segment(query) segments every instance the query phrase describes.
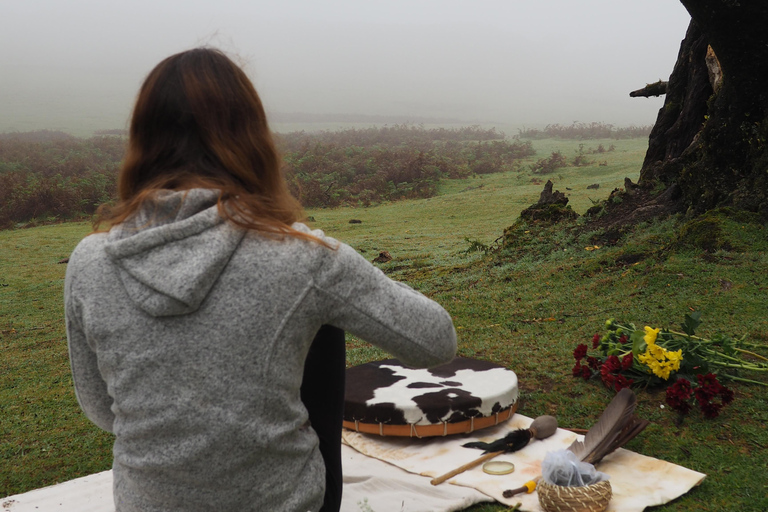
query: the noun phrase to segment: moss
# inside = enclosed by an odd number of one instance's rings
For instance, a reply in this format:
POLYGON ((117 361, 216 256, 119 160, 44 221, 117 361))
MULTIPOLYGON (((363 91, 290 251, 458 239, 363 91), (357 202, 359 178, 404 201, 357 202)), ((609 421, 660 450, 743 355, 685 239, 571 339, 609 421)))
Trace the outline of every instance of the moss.
POLYGON ((598 204, 591 207, 586 211, 584 215, 587 217, 591 217, 598 218, 604 213, 604 207, 602 204, 598 204))
POLYGON ((760 224, 762 221, 760 216, 757 212, 752 212, 730 207, 723 207, 710 211, 709 215, 714 216, 721 216, 731 220, 737 223, 752 224, 760 224))
MULTIPOLYGON (((574 243, 573 229, 575 225, 575 217, 569 217, 558 222, 539 220, 527 220, 521 217, 512 225, 505 229, 502 238, 501 249, 497 255, 499 261, 514 260, 527 256, 537 260, 570 246, 574 243)), ((550 208, 541 208, 545 210, 550 208)))
POLYGON ((571 206, 555 203, 553 204, 536 204, 522 211, 519 218, 529 221, 543 223, 549 225, 557 223, 566 220, 575 220, 579 215, 569 207, 571 206))
POLYGON ((697 218, 685 224, 680 228, 679 235, 678 246, 683 247, 701 249, 707 252, 713 252, 721 249, 731 251, 732 247, 728 241, 724 236, 722 228, 722 221, 714 216, 705 215, 697 218))
POLYGON ((676 246, 683 248, 691 248, 700 249, 710 253, 720 250, 729 251, 743 251, 743 231, 746 224, 759 229, 761 225, 759 214, 728 207, 712 210, 689 221, 682 225, 679 230, 679 236, 676 246))

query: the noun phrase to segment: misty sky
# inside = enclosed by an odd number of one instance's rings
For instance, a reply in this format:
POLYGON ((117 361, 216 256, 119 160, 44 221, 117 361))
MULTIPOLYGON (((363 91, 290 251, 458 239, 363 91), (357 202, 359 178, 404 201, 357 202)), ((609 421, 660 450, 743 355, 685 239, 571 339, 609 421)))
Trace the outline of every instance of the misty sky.
POLYGON ((167 55, 200 45, 216 46, 237 57, 253 80, 269 113, 356 114, 446 118, 511 126, 600 121, 618 125, 653 124, 663 99, 629 98, 628 92, 669 76, 690 17, 677 0, 315 0, 151 0, 0 0, 0 130, 60 129, 85 136, 95 129, 125 128, 138 87, 150 69, 167 55))

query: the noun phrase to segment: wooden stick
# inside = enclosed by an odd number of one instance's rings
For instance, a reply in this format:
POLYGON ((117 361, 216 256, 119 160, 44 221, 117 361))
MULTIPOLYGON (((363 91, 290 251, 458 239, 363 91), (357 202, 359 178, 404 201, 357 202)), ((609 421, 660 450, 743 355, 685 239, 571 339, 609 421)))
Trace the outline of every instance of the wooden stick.
POLYGON ((432 479, 430 483, 433 485, 438 485, 455 476, 463 472, 473 468, 505 452, 503 450, 486 454, 472 461, 441 476, 432 479))
MULTIPOLYGON (((533 420, 528 429, 520 429, 512 433, 525 431, 526 430, 530 432, 530 439, 544 439, 554 434, 557 429, 557 420, 551 416, 546 415, 540 416, 533 420)), ((448 479, 474 467, 503 453, 510 453, 509 449, 488 453, 482 456, 477 459, 432 480, 431 485, 438 485, 448 479)), ((506 436, 503 440, 507 440, 506 436)), ((516 448, 521 449, 522 447, 516 448)))
POLYGON ((527 482, 522 486, 518 488, 509 490, 505 490, 503 493, 503 497, 508 499, 517 494, 524 492, 531 494, 536 488, 540 479, 543 477, 539 476, 535 478, 527 482))

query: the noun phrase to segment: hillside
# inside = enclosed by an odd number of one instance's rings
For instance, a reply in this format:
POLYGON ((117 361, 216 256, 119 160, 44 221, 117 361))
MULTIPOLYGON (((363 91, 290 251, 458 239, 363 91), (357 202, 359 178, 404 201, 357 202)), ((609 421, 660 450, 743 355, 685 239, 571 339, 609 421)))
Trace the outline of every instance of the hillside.
MULTIPOLYGON (((568 195, 574 211, 582 213, 629 177, 635 181, 646 143, 644 139, 580 141, 545 139, 532 142, 537 153, 512 170, 462 179, 440 180, 435 196, 364 206, 308 209, 310 224, 349 244, 370 260, 385 250, 394 258, 380 267, 393 278, 407 282, 443 304, 455 318, 461 355, 500 362, 519 373, 523 413, 529 416, 553 413, 564 427, 589 428, 612 394, 597 380, 586 382, 572 378, 573 349, 602 330, 607 317, 644 325, 675 326, 692 310, 703 312, 702 337, 724 332, 767 345, 768 329, 764 305, 768 245, 762 224, 723 213, 712 218, 721 227, 719 247, 701 247, 699 239, 682 237, 689 219, 676 218, 640 226, 614 246, 594 246, 591 233, 568 227, 513 229, 503 241, 503 231, 514 223, 522 209, 536 201, 547 178, 568 195), (547 175, 535 174, 530 167, 557 151, 570 161, 580 153, 594 162, 583 167, 565 166, 547 175), (595 154, 598 144, 615 149, 595 154)), ((0 427, 0 495, 13 494, 109 468, 112 440, 85 420, 76 403, 68 367, 61 301, 65 265, 58 263, 90 229, 84 222, 0 232, 0 244, 8 249, 0 260, 0 408, 5 412, 0 427)), ((660 511, 766 510, 768 502, 763 482, 768 449, 766 387, 734 384, 737 399, 713 420, 692 413, 681 422, 664 404, 664 392, 639 392, 639 414, 654 423, 628 448, 673 462, 710 475, 701 486, 660 511)), ((384 352, 348 335, 348 364, 352 365, 384 357, 384 352)), ((474 506, 473 512, 507 510, 497 505, 474 506)))

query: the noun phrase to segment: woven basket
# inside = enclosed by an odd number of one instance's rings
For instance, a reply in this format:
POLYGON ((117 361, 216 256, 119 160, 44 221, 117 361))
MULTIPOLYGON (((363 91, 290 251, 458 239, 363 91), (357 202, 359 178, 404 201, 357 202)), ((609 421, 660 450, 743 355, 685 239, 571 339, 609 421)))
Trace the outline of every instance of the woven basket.
POLYGON ((553 485, 541 480, 537 486, 538 499, 541 506, 546 512, 601 512, 606 509, 612 496, 612 490, 609 480, 586 486, 563 486, 553 485))

